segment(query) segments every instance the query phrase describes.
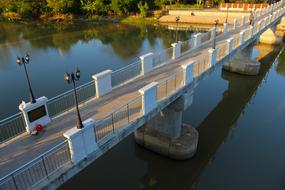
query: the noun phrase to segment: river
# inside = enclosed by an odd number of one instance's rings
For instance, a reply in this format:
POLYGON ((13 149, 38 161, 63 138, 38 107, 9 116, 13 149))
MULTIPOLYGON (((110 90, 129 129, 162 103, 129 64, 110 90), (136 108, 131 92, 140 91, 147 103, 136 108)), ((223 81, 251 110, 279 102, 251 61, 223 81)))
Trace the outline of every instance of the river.
MULTIPOLYGON (((185 161, 175 161, 164 157, 147 150, 135 144, 132 134, 69 181, 61 186, 61 190, 78 189, 106 189, 110 190, 127 189, 144 189, 181 190, 188 189, 207 190, 211 189, 226 190, 250 190, 254 189, 263 190, 283 190, 285 186, 285 152, 283 146, 285 142, 285 50, 274 63, 274 60, 281 48, 264 45, 255 46, 260 51, 259 59, 262 64, 259 76, 247 77, 222 71, 221 67, 215 70, 209 77, 198 85, 194 92, 194 102, 183 114, 183 121, 197 128, 200 136, 197 153, 193 158, 185 161)), ((139 27, 119 25, 78 26, 74 25, 63 29, 43 29, 39 26, 35 27, 33 32, 22 33, 25 27, 9 24, 5 24, 15 29, 15 37, 12 32, 7 32, 11 37, 1 41, 1 50, 0 67, 0 87, 6 89, 1 93, 0 106, 7 105, 16 107, 21 98, 27 99, 25 82, 22 69, 15 64, 15 56, 27 49, 33 58, 29 68, 36 96, 43 95, 51 97, 70 88, 63 80, 62 75, 66 70, 70 71, 78 66, 82 71, 82 83, 89 81, 92 74, 108 68, 117 69, 131 62, 135 57, 148 51, 148 49, 157 50, 168 47, 175 38, 175 32, 159 26, 139 27), (35 37, 35 33, 46 35, 42 38, 35 37)), ((179 32, 179 39, 184 40, 192 33, 188 31, 179 32)), ((8 108, 9 114, 15 112, 15 108, 8 108)), ((3 117, 8 114, 1 111, 3 117)))

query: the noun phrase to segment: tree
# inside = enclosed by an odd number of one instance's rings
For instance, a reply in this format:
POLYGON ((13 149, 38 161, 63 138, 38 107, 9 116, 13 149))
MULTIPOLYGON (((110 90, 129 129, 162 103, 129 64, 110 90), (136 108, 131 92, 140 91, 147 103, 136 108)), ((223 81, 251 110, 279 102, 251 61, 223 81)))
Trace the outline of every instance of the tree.
POLYGON ((138 5, 138 9, 140 10, 140 13, 142 17, 146 17, 147 16, 147 12, 149 9, 149 7, 147 3, 148 2, 144 2, 144 5, 141 0, 138 5))
POLYGON ((137 6, 138 0, 112 0, 111 3, 110 7, 113 12, 117 14, 124 14, 128 13, 132 11, 136 11, 137 10, 137 6))
POLYGON ((47 6, 52 9, 53 13, 57 13, 56 14, 60 13, 64 13, 68 12, 72 8, 74 4, 74 0, 47 0, 47 6))
POLYGON ((82 10, 88 14, 94 14, 94 13, 102 15, 103 13, 103 15, 107 14, 110 8, 109 3, 110 5, 110 1, 108 0, 81 0, 81 4, 82 10))

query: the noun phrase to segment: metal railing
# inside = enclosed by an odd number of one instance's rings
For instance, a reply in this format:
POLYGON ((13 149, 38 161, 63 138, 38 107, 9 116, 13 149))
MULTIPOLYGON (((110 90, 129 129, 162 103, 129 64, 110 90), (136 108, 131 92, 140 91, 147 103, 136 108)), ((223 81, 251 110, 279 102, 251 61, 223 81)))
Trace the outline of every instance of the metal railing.
POLYGON ((236 49, 238 46, 239 48, 239 46, 241 43, 241 36, 238 34, 234 36, 233 39, 233 49, 236 49))
POLYGON ((179 88, 183 86, 184 76, 183 70, 182 69, 178 69, 176 72, 166 79, 160 82, 159 83, 157 86, 157 102, 158 102, 164 99, 170 95, 174 92, 179 88))
POLYGON ((198 77, 210 68, 209 55, 201 55, 193 59, 195 62, 195 63, 193 67, 192 74, 195 78, 198 77))
POLYGON ((140 60, 136 60, 135 62, 123 68, 116 71, 112 72, 111 79, 112 87, 115 87, 122 84, 127 81, 133 78, 141 75, 142 68, 141 67, 141 62, 140 60))
POLYGON ((194 48, 194 38, 193 35, 190 39, 183 42, 181 42, 181 52, 182 54, 191 50, 194 48))
POLYGON ((211 31, 209 31, 205 33, 202 33, 201 38, 201 44, 203 44, 208 41, 211 40, 211 31))
POLYGON ((228 54, 227 48, 227 44, 223 44, 217 48, 217 61, 219 61, 223 58, 228 54))
POLYGON ((157 52, 156 52, 152 55, 154 56, 153 59, 153 66, 154 68, 167 63, 173 59, 173 47, 169 47, 171 48, 168 48, 164 50, 157 52))
POLYGON ((13 138, 14 137, 19 135, 25 132, 25 127, 23 115, 20 113, 18 113, 14 115, 1 121, 0 122, 0 141, 1 143, 13 138))
POLYGON ((63 167, 71 162, 69 150, 67 141, 64 141, 48 151, 26 164, 21 167, 10 174, 0 179, 0 190, 24 190, 29 189, 35 186, 63 167))
MULTIPOLYGON (((70 109, 74 108, 75 104, 74 95, 74 91, 72 90, 70 90, 53 98, 48 100, 47 105, 48 110, 50 117, 53 117, 66 111, 70 109)), ((78 101, 80 103, 81 103, 88 100, 89 99, 95 97, 96 93, 94 81, 91 81, 87 83, 76 88, 77 89, 78 101)))
POLYGON ((98 122, 94 127, 94 131, 96 142, 100 141, 102 139, 107 136, 111 135, 115 133, 120 129, 135 120, 142 116, 142 100, 141 96, 138 96, 130 101, 125 105, 124 105, 107 116, 99 121, 98 122))

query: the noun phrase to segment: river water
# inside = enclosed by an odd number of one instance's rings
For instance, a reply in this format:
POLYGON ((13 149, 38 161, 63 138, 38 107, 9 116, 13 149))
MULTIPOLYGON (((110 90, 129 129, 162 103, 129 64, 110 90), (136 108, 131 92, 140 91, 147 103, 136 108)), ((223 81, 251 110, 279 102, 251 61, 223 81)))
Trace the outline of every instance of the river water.
MULTIPOLYGON (((274 61, 282 46, 274 47, 263 45, 255 46, 260 52, 259 59, 262 64, 259 76, 247 77, 225 72, 220 68, 216 69, 208 78, 200 83, 194 92, 194 102, 183 114, 183 122, 192 125, 198 129, 200 136, 197 154, 192 158, 185 161, 179 161, 171 160, 147 150, 135 144, 131 135, 62 186, 61 190, 78 189, 151 189, 174 190, 198 189, 204 190, 215 189, 224 190, 235 189, 281 190, 285 189, 285 152, 283 146, 285 142, 285 51, 282 52, 278 59, 274 61)), ((70 71, 78 66, 82 71, 83 75, 81 83, 89 81, 92 74, 108 68, 115 69, 119 68, 130 62, 138 55, 145 53, 148 49, 157 50, 167 47, 175 38, 175 32, 169 31, 163 27, 138 27, 121 25, 89 26, 75 25, 60 29, 38 26, 24 33, 27 28, 13 24, 4 24, 7 30, 7 38, 1 38, 0 79, 1 93, 0 106, 6 108, 8 104, 15 107, 22 97, 27 99, 25 82, 22 69, 15 65, 15 55, 27 49, 33 58, 29 67, 35 94, 51 97, 69 88, 62 79, 62 75, 66 70, 70 71), (36 37, 35 34, 42 35, 46 37, 36 37)), ((188 31, 179 32, 179 39, 184 40, 192 33, 188 31)), ((17 110, 8 108, 10 114, 17 110)), ((8 114, 1 111, 3 117, 8 114)))

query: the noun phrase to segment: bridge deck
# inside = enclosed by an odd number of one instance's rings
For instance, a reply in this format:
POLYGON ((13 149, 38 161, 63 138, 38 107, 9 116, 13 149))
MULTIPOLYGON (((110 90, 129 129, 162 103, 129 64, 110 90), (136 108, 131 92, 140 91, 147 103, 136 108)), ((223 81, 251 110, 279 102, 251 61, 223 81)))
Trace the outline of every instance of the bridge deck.
MULTIPOLYGON (((63 133, 74 126, 76 121, 76 114, 75 110, 71 110, 63 114, 53 119, 53 120, 46 128, 45 132, 36 136, 23 135, 12 141, 2 144, 0 148, 0 178, 6 175, 31 160, 47 151, 64 140, 63 133)), ((132 99, 139 96, 138 90, 148 84, 154 81, 160 81, 165 79, 175 72, 181 65, 189 62, 189 60, 202 55, 208 56, 208 49, 212 46, 212 42, 207 42, 200 47, 192 50, 187 54, 180 58, 168 64, 162 66, 145 75, 143 75, 115 89, 110 93, 100 98, 94 98, 80 105, 82 120, 92 118, 96 120, 100 120, 110 113, 113 110, 115 110, 125 104, 132 99)), ((235 31, 231 31, 225 35, 217 36, 217 47, 223 43, 227 43, 224 40, 237 33, 249 26, 246 25, 235 31)))

